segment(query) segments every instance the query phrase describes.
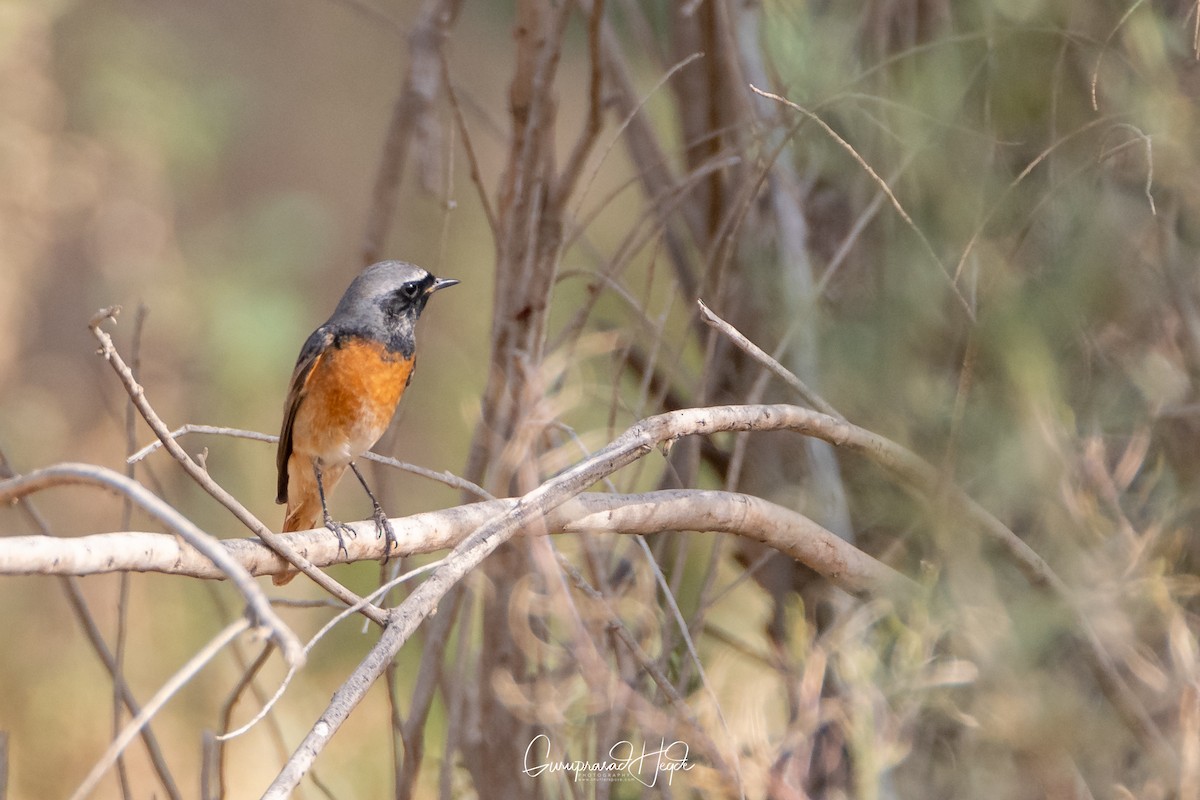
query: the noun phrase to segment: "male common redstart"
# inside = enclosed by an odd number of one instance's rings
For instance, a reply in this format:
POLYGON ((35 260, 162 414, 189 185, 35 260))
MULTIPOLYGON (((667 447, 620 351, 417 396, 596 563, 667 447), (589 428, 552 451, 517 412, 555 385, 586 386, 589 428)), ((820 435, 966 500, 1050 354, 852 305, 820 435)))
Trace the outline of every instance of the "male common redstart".
MULTIPOLYGON (((277 503, 287 503, 283 532, 309 530, 320 522, 337 535, 340 549, 345 550, 342 532, 349 527, 332 519, 325 501, 349 465, 371 500, 378 535, 386 535, 386 553, 391 553, 396 535, 354 461, 371 448, 386 430, 412 375, 415 362, 415 324, 432 293, 458 283, 457 279, 438 279, 420 267, 399 261, 383 261, 367 268, 352 281, 329 320, 310 334, 299 355, 286 400, 277 456, 278 482, 277 503)), ((296 573, 274 576, 275 584, 287 583, 296 573)))

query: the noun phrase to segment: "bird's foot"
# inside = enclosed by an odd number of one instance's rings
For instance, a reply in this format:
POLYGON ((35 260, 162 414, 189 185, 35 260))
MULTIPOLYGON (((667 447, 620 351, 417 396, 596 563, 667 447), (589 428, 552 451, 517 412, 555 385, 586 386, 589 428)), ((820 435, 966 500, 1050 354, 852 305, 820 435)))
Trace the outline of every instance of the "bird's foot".
POLYGON ((336 536, 338 543, 337 555, 345 552, 347 558, 349 558, 349 554, 345 544, 344 533, 354 536, 356 535, 354 529, 349 525, 345 523, 336 521, 326 512, 324 518, 324 526, 336 536))
POLYGON ((399 545, 392 525, 381 507, 374 503, 373 517, 376 527, 376 534, 378 539, 381 536, 385 537, 385 551, 383 564, 386 565, 390 557, 391 551, 399 545))

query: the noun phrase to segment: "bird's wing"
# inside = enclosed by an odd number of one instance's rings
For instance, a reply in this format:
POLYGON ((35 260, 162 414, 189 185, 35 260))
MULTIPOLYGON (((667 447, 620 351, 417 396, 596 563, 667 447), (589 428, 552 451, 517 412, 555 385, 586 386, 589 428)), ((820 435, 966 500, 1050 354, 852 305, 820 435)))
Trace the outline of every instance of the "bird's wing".
POLYGON ((287 502, 288 486, 288 463, 293 447, 293 425, 300 404, 306 393, 308 382, 314 369, 331 346, 334 338, 331 330, 324 326, 313 332, 303 346, 292 376, 284 410, 284 414, 277 452, 277 467, 278 475, 276 503, 282 504, 287 502))

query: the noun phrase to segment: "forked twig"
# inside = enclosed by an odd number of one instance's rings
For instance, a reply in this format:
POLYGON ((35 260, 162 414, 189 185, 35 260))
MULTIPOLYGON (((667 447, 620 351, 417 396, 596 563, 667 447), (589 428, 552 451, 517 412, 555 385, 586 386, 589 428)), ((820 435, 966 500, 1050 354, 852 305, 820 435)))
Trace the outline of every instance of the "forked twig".
POLYGON ((604 477, 652 452, 656 444, 671 442, 683 436, 752 429, 765 430, 792 429, 806 434, 820 428, 843 444, 851 440, 851 426, 823 415, 793 406, 728 406, 672 412, 652 417, 635 424, 612 443, 521 497, 508 512, 493 518, 455 548, 447 557, 445 563, 400 605, 389 612, 389 621, 376 645, 337 692, 328 707, 266 791, 263 798, 282 798, 288 796, 405 642, 451 588, 503 542, 604 477))

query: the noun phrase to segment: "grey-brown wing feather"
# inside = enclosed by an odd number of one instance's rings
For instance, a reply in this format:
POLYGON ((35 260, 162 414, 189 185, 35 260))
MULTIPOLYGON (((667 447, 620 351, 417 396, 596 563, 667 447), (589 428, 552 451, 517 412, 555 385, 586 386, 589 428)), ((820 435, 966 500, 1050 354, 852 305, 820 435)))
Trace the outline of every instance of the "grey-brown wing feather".
POLYGON ((315 366, 333 342, 334 337, 331 331, 323 326, 312 333, 303 346, 291 379, 284 411, 284 416, 277 451, 277 504, 287 503, 288 485, 288 462, 293 449, 293 426, 299 406, 306 393, 306 384, 315 366))

